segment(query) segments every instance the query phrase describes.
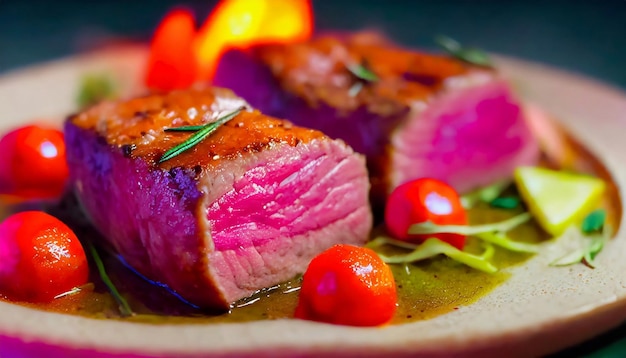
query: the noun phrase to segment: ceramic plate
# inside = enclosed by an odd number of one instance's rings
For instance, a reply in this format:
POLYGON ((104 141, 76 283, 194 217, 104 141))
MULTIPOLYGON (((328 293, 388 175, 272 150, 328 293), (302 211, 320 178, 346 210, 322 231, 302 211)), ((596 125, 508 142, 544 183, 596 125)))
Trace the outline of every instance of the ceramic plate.
MULTIPOLYGON (((191 357, 211 355, 288 356, 316 356, 323 353, 352 355, 435 356, 463 355, 484 357, 488 355, 535 356, 553 352, 589 338, 620 324, 626 317, 626 234, 621 229, 597 259, 597 268, 592 270, 582 265, 555 268, 547 266, 552 259, 550 250, 546 250, 522 265, 511 269, 512 277, 476 303, 426 321, 380 328, 357 328, 327 325, 295 320, 262 321, 242 324, 182 325, 151 325, 110 320, 97 320, 40 311, 0 302, 0 356, 93 357, 133 357, 160 356, 191 357)), ((498 65, 513 81, 525 100, 535 103, 549 113, 602 162, 617 185, 616 195, 622 198, 626 175, 626 139, 626 95, 601 83, 531 63, 499 58, 498 65)), ((72 58, 6 74, 0 78, 0 132, 38 118, 51 118, 60 121, 73 110, 79 80, 86 72, 112 72, 128 90, 138 83, 145 54, 144 49, 130 48, 72 58)))

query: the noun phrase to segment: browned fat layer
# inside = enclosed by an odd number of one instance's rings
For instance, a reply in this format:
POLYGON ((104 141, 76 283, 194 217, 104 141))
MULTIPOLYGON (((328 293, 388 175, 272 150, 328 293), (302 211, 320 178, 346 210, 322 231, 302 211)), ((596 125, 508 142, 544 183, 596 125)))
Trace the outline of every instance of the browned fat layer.
POLYGON ((400 48, 379 36, 369 33, 360 33, 349 37, 325 36, 314 39, 309 42, 292 45, 272 45, 259 47, 254 50, 254 55, 269 67, 284 89, 306 100, 310 105, 316 106, 320 101, 340 110, 350 111, 362 106, 367 106, 371 112, 386 116, 393 115, 404 109, 408 103, 426 98, 441 88, 445 79, 467 73, 473 67, 465 63, 448 57, 416 52, 400 48), (352 64, 363 64, 377 75, 380 80, 373 82, 364 82, 363 88, 355 95, 350 90, 359 80, 346 67, 352 64))
MULTIPOLYGON (((76 126, 95 131, 106 140, 108 144, 119 147, 123 154, 128 157, 142 157, 154 166, 166 151, 188 139, 194 133, 190 132, 165 132, 165 128, 193 125, 201 125, 212 121, 247 104, 229 90, 218 88, 197 88, 186 90, 175 91, 164 94, 153 94, 121 101, 102 103, 70 118, 76 126)), ((244 110, 233 119, 220 127, 211 135, 191 149, 159 165, 163 170, 175 167, 193 168, 216 165, 222 160, 232 159, 242 154, 261 151, 276 143, 286 143, 292 146, 324 136, 321 132, 294 126, 290 122, 266 116, 257 111, 244 110)))

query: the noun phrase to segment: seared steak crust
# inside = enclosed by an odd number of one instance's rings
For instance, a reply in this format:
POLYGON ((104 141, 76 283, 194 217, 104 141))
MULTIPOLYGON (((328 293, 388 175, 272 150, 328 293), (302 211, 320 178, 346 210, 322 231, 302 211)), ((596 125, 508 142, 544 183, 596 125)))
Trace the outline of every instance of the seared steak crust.
POLYGON ((521 106, 506 82, 491 68, 474 66, 452 58, 404 49, 379 36, 366 33, 347 36, 323 36, 299 44, 258 46, 248 50, 231 51, 224 55, 217 69, 214 83, 231 89, 265 113, 289 119, 298 125, 315 128, 334 138, 342 138, 356 151, 366 155, 375 201, 381 205, 386 195, 398 185, 412 179, 428 176, 446 181, 462 192, 510 177, 515 166, 535 163, 538 158, 538 146, 525 120, 521 106), (358 69, 372 72, 376 78, 358 75, 358 69))
POLYGON ((150 95, 117 102, 106 102, 69 118, 65 126, 71 178, 78 196, 92 222, 115 249, 135 268, 147 277, 166 284, 190 301, 204 307, 227 309, 231 303, 260 289, 286 280, 303 271, 313 256, 335 243, 363 244, 372 226, 367 194, 369 186, 364 160, 341 141, 330 139, 318 131, 297 127, 286 121, 264 116, 226 89, 206 88, 150 95), (241 107, 247 108, 193 148, 168 161, 158 163, 164 152, 188 138, 192 134, 183 132, 164 132, 165 128, 208 123, 241 107))

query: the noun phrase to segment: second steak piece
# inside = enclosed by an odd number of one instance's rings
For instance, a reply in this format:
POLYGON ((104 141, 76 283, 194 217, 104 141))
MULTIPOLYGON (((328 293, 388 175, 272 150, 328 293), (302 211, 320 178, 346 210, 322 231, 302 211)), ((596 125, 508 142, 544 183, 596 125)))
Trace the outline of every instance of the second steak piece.
POLYGON ((292 120, 297 124, 317 129, 334 138, 342 138, 357 151, 367 156, 374 197, 380 203, 393 188, 409 180, 421 177, 431 177, 443 180, 463 192, 511 177, 515 166, 535 164, 539 157, 538 143, 529 129, 519 102, 506 82, 493 69, 470 65, 451 58, 402 49, 382 38, 369 34, 358 34, 347 37, 325 36, 300 44, 262 46, 243 51, 231 51, 223 56, 213 82, 232 89, 254 106, 269 114, 292 120))
POLYGON ((235 301, 262 289, 290 279, 303 272, 314 256, 337 243, 362 245, 368 237, 372 222, 368 198, 369 186, 364 158, 339 140, 333 140, 318 131, 294 126, 290 122, 266 116, 248 107, 246 102, 224 89, 210 88, 149 95, 117 102, 106 102, 68 119, 65 125, 68 164, 76 193, 93 224, 130 265, 149 278, 165 283, 189 301, 203 307, 226 309, 235 301), (212 123, 225 115, 234 113, 245 108, 211 135, 188 150, 167 161, 161 160, 166 151, 190 138, 193 132, 169 132, 168 128, 212 123))

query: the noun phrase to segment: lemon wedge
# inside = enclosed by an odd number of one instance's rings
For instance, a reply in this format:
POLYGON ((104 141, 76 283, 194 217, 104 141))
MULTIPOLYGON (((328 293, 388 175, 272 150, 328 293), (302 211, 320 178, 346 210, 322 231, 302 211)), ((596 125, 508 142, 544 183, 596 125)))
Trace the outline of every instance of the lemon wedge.
POLYGON ((601 179, 584 175, 558 171, 536 167, 518 167, 514 173, 515 182, 522 198, 537 221, 544 230, 554 236, 559 236, 571 225, 582 221, 584 217, 598 206, 602 198, 606 185, 601 179))

